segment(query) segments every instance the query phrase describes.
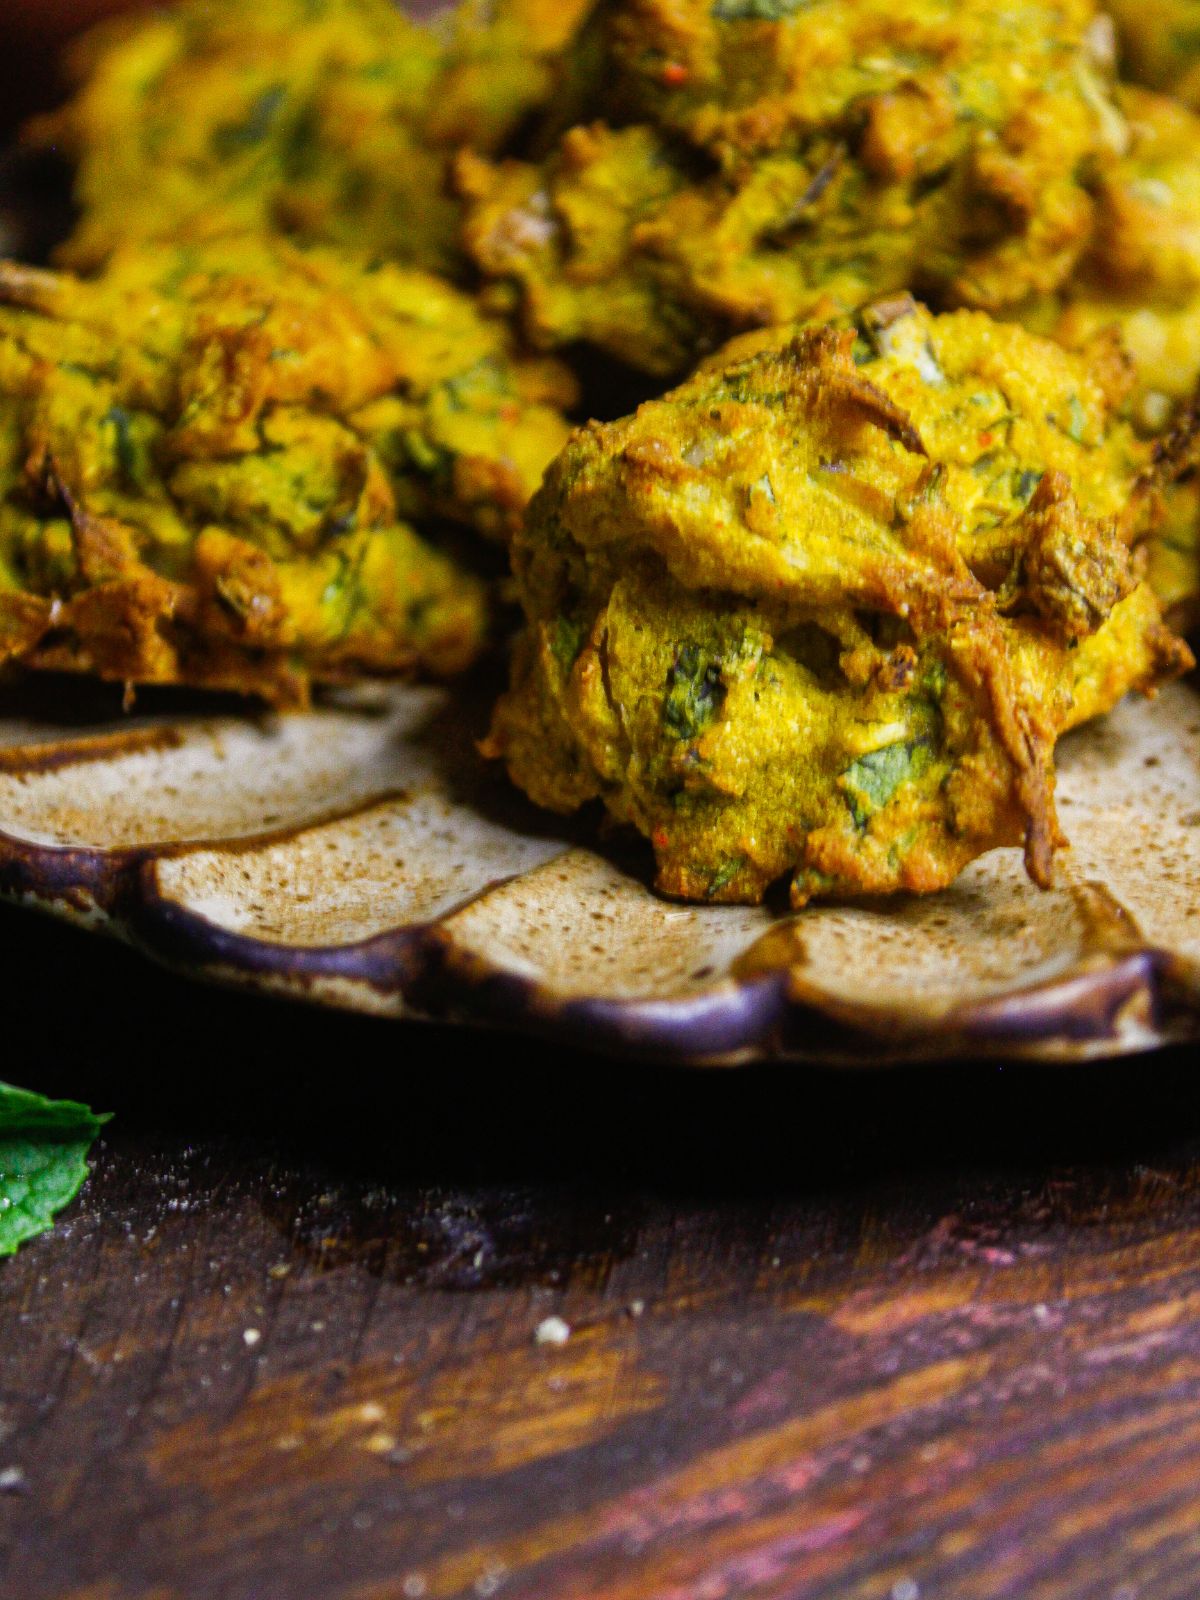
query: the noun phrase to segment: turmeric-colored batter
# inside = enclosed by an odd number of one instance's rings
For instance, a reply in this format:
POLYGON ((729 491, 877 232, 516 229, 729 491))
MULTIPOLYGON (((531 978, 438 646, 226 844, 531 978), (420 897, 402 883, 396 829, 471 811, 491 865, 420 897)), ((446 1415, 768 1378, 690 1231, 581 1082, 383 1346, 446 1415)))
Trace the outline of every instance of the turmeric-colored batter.
POLYGON ((1064 729, 1107 709, 1131 687, 1148 691, 1191 661, 1140 575, 1139 545, 1158 510, 1147 448, 1113 412, 1127 378, 1119 361, 1093 367, 1053 344, 974 312, 934 316, 904 297, 869 308, 851 325, 796 326, 744 336, 669 395, 620 422, 581 429, 550 471, 513 553, 525 618, 511 688, 497 710, 490 747, 534 800, 564 812, 594 798, 651 839, 662 890, 693 899, 756 901, 776 878, 791 874, 794 905, 818 896, 938 889, 989 847, 1023 842, 1030 874, 1045 884, 1060 837, 1053 804, 1053 746, 1064 729))
POLYGON ((130 683, 180 682, 246 690, 283 704, 303 699, 308 680, 420 667, 444 674, 466 666, 483 641, 487 621, 483 586, 412 529, 407 519, 453 518, 492 534, 507 534, 568 430, 553 402, 570 398, 570 379, 550 363, 516 358, 501 327, 481 317, 467 297, 424 275, 238 237, 202 247, 139 247, 116 257, 98 280, 0 265, 0 661, 96 673, 130 683))

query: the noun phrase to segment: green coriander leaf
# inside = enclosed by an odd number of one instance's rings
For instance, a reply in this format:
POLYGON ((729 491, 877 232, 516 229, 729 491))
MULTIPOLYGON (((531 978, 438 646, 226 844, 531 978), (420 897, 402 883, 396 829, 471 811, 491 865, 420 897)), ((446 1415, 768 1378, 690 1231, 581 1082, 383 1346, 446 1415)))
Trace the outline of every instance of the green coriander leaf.
POLYGON ((713 898, 721 892, 736 876, 743 864, 743 858, 740 856, 729 858, 716 868, 710 879, 706 892, 708 898, 713 898))
POLYGON ((217 154, 228 159, 262 144, 273 130, 276 119, 287 99, 287 89, 283 84, 277 84, 262 91, 253 102, 240 122, 227 123, 218 127, 213 134, 212 143, 217 154))
POLYGON ((131 418, 129 412, 122 407, 113 405, 103 419, 113 430, 116 461, 122 478, 127 482, 137 482, 137 457, 131 429, 131 418))
POLYGON ((693 739, 711 722, 723 703, 725 691, 719 664, 707 655, 695 644, 689 643, 680 647, 668 675, 663 710, 663 719, 667 727, 678 739, 693 739))
POLYGON ((870 816, 888 803, 902 784, 920 776, 930 761, 930 748, 925 740, 897 742, 867 753, 853 762, 842 776, 848 803, 857 828, 864 828, 870 816))
POLYGON ((566 616, 560 615, 555 619, 551 636, 551 651, 564 672, 570 671, 582 650, 586 634, 583 625, 566 616))
POLYGON ((716 0, 711 15, 721 20, 783 20, 804 8, 810 0, 716 0))
POLYGON ((86 1155, 96 1133, 108 1118, 77 1102, 50 1099, 0 1082, 0 1256, 12 1254, 21 1243, 47 1230, 58 1212, 74 1198, 88 1174, 86 1155))
POLYGON ((1087 444, 1088 420, 1087 412, 1077 396, 1072 393, 1068 405, 1068 420, 1064 430, 1073 441, 1080 444, 1087 444))

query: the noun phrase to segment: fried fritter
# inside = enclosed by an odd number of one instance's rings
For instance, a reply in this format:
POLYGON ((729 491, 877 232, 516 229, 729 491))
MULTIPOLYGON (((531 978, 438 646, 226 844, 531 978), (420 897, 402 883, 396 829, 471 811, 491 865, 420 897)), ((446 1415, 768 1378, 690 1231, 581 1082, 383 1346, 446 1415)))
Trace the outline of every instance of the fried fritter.
POLYGON ((274 229, 304 240, 335 243, 437 271, 457 266, 458 209, 444 184, 447 153, 465 145, 495 151, 555 90, 562 54, 591 0, 500 0, 467 4, 437 25, 409 21, 391 0, 186 0, 172 9, 107 24, 85 39, 74 62, 82 86, 73 101, 33 130, 34 139, 59 145, 76 160, 81 222, 60 256, 65 265, 93 269, 123 242, 274 229))
POLYGON ((743 336, 672 393, 619 422, 582 428, 550 470, 513 550, 526 625, 488 745, 536 802, 566 812, 594 798, 652 840, 662 890, 693 899, 757 901, 776 878, 792 873, 792 900, 941 888, 983 850, 1023 841, 1030 874, 1046 884, 1060 836, 1053 807, 1054 742, 1067 727, 1105 711, 1131 687, 1147 691, 1191 662, 1139 574, 1138 544, 1157 514, 1148 448, 1114 414, 1108 372, 1018 328, 966 311, 936 317, 906 298, 869 307, 853 326, 805 325, 743 336))
POLYGON ((1056 300, 1032 310, 1040 327, 1073 348, 1086 349, 1102 329, 1115 325, 1135 365, 1137 419, 1146 432, 1161 432, 1179 401, 1190 398, 1200 377, 1200 118, 1168 97, 1124 87, 1118 98, 1131 135, 1127 154, 1096 177, 1097 215, 1094 242, 1056 300))
MULTIPOLYGON (((1096 238, 1075 275, 1058 295, 1022 308, 1021 321, 1094 359, 1103 359, 1104 340, 1116 332, 1133 364, 1132 416, 1145 436, 1162 435, 1192 398, 1200 381, 1200 117, 1169 98, 1140 89, 1121 88, 1118 99, 1132 136, 1127 154, 1098 178, 1096 238)), ((1200 488, 1194 478, 1166 486, 1166 517, 1152 544, 1149 578, 1160 596, 1180 618, 1193 612, 1200 601, 1200 488)))
MULTIPOLYGON (((461 157, 456 170, 467 209, 464 238, 474 262, 495 282, 515 289, 523 332, 536 348, 554 349, 580 341, 591 343, 642 371, 663 376, 677 372, 712 343, 712 327, 720 325, 718 309, 708 313, 671 257, 639 246, 647 231, 685 249, 669 225, 676 208, 703 196, 703 186, 692 182, 685 164, 652 128, 640 126, 617 131, 601 123, 569 130, 554 153, 541 166, 515 161, 493 164, 473 155, 461 157)), ((717 249, 715 234, 706 247, 717 249)))
MULTIPOLYGON (((1094 57, 1112 58, 1111 29, 1102 24, 1091 41, 1097 8, 1080 0, 1002 6, 991 0, 911 0, 902 7, 879 0, 661 0, 612 0, 607 23, 619 90, 633 116, 678 133, 729 162, 740 156, 793 147, 815 128, 831 126, 857 106, 866 142, 876 154, 884 149, 931 172, 958 153, 962 130, 945 142, 956 122, 980 123, 996 132, 1015 114, 1036 124, 1051 110, 1056 92, 1067 97, 1056 109, 1068 118, 1081 116, 1076 101, 1095 101, 1104 93, 1094 74, 1094 57)), ((1022 140, 1007 141, 1014 153, 1045 131, 1030 127, 1022 140)))
POLYGON ((1159 599, 1172 626, 1191 635, 1200 623, 1200 484, 1194 472, 1182 481, 1167 484, 1164 491, 1164 514, 1147 549, 1146 579, 1159 599))
POLYGON ((1108 89, 1103 41, 1089 0, 1068 3, 928 0, 900 9, 881 0, 820 0, 804 6, 753 0, 618 0, 607 17, 615 86, 604 75, 603 121, 571 129, 540 165, 462 158, 458 178, 467 202, 467 247, 485 274, 516 289, 529 336, 546 348, 583 337, 653 374, 672 374, 736 328, 848 311, 881 294, 913 287, 943 302, 996 310, 1059 287, 1091 237, 1091 174, 1124 147, 1125 127, 1108 89))
MULTIPOLYGON (((481 314, 471 297, 430 275, 385 264, 363 263, 336 251, 297 249, 281 241, 235 237, 198 246, 135 246, 116 256, 100 280, 69 279, 78 305, 103 304, 106 291, 136 295, 154 306, 155 340, 183 341, 197 316, 214 328, 233 323, 262 393, 294 392, 296 383, 324 404, 343 408, 389 470, 400 514, 412 518, 443 517, 498 540, 512 534, 547 465, 569 436, 562 411, 577 401, 576 379, 557 359, 522 355, 502 322, 481 314), (273 344, 295 348, 286 377, 273 344)), ((221 390, 239 375, 213 371, 202 402, 220 420, 230 399, 221 390)))
POLYGON ((362 269, 339 257, 240 239, 207 246, 130 250, 94 281, 7 265, 0 267, 0 661, 93 672, 130 683, 177 682, 245 690, 282 704, 303 700, 308 680, 421 668, 448 674, 467 665, 485 638, 484 586, 412 530, 405 518, 450 516, 496 534, 509 528, 568 430, 544 398, 564 394, 560 372, 511 358, 505 334, 446 284, 396 268, 362 269))

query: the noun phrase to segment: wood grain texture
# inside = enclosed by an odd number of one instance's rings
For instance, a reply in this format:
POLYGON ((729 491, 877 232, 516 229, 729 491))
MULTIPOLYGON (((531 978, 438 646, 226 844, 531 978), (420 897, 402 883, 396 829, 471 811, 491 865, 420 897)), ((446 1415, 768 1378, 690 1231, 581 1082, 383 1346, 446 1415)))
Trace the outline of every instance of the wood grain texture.
POLYGON ((58 1230, 0 1268, 0 1594, 27 1600, 368 1600, 500 1595, 518 1600, 1193 1600, 1200 1588, 1200 1095, 1182 1054, 1050 1072, 977 1063, 850 1077, 791 1069, 692 1075, 522 1045, 516 1058, 497 1039, 328 1016, 188 987, 78 933, 3 912, 7 1075, 118 1110, 82 1202, 58 1230), (572 1326, 565 1345, 537 1344, 534 1330, 550 1314, 572 1326))

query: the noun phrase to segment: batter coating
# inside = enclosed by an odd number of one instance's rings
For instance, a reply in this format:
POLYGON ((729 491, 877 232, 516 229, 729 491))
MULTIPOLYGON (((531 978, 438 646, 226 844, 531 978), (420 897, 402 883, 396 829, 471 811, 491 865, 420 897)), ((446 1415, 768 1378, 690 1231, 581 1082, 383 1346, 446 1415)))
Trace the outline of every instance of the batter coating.
POLYGON ((409 527, 408 516, 451 516, 491 533, 507 532, 567 430, 557 411, 542 402, 563 375, 511 359, 504 333, 447 285, 393 267, 367 271, 340 259, 239 239, 210 247, 130 251, 93 282, 8 264, 0 267, 0 662, 90 672, 130 683, 180 682, 241 690, 283 704, 303 701, 309 680, 421 668, 448 674, 466 667, 485 639, 485 587, 409 527))
POLYGON ((1200 108, 1200 4, 1193 0, 1110 0, 1106 8, 1117 25, 1120 41, 1122 70, 1134 81, 1169 93, 1191 106, 1200 108))
MULTIPOLYGON (((1147 437, 1164 434, 1191 403, 1200 379, 1200 118, 1173 100, 1144 90, 1123 88, 1118 96, 1131 133, 1129 152, 1098 179, 1096 239, 1076 274, 1057 297, 1022 310, 1023 322, 1086 354, 1099 349, 1115 331, 1134 364, 1132 418, 1147 437)), ((1193 476, 1165 486, 1166 514, 1151 546, 1148 578, 1174 617, 1193 618, 1200 598, 1200 487, 1193 476)))
POLYGON ((1138 89, 1122 88, 1119 99, 1131 135, 1128 153, 1097 178, 1097 222, 1093 244, 1057 300, 1031 313, 1044 330, 1073 348, 1085 349, 1101 330, 1115 325, 1134 363, 1137 379, 1134 415, 1145 432, 1161 432, 1180 401, 1189 400, 1200 377, 1200 118, 1169 98, 1138 89))
POLYGON ((935 317, 906 298, 873 306, 854 325, 777 328, 736 341, 675 391, 620 422, 581 429, 549 472, 513 552, 526 625, 488 747, 538 803, 567 812, 594 798, 652 840, 661 890, 692 899, 756 901, 778 877, 792 874, 792 899, 939 889, 985 849, 1023 842, 1030 875, 1046 884, 1060 836, 1053 806, 1053 748, 1064 729, 1106 710, 1130 688, 1150 689, 1191 662, 1140 575, 1136 546, 1157 511, 1146 447, 1112 413, 1123 376, 1116 365, 1094 369, 1054 344, 972 312, 935 317))
POLYGON ((929 0, 899 9, 880 0, 818 0, 805 6, 740 0, 618 0, 607 19, 611 67, 595 110, 604 120, 571 129, 540 165, 463 158, 457 172, 467 203, 467 247, 484 272, 516 293, 529 337, 546 347, 584 337, 653 374, 676 373, 734 329, 851 310, 873 296, 910 288, 938 301, 997 310, 1061 286, 1092 235, 1092 176, 1124 148, 1125 126, 1108 90, 1105 39, 1089 0, 1009 6, 998 0, 929 0))
POLYGON ((82 86, 73 101, 34 130, 35 139, 60 146, 77 161, 77 196, 84 215, 61 256, 63 263, 86 271, 131 239, 172 239, 245 231, 278 230, 302 240, 341 244, 435 271, 457 268, 459 211, 444 182, 447 154, 464 145, 498 150, 530 114, 554 94, 563 69, 563 53, 591 0, 495 0, 495 4, 468 3, 435 24, 415 24, 390 0, 187 0, 171 9, 104 25, 85 38, 73 62, 82 86))

